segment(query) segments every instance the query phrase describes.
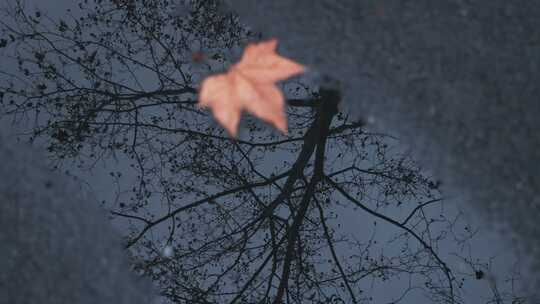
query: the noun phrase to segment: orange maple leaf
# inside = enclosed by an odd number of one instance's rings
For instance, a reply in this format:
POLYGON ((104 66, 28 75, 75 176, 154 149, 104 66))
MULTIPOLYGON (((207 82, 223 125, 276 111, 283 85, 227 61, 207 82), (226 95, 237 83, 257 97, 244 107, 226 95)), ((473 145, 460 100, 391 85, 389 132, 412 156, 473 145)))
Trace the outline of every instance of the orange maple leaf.
POLYGON ((279 81, 301 73, 305 70, 303 66, 286 58, 279 56, 276 52, 277 40, 273 39, 269 41, 248 45, 240 61, 229 69, 226 73, 208 77, 201 84, 198 105, 202 107, 210 107, 215 118, 232 136, 236 136, 242 111, 245 110, 271 124, 284 133, 287 133, 287 121, 284 109, 284 96, 275 83, 279 81))

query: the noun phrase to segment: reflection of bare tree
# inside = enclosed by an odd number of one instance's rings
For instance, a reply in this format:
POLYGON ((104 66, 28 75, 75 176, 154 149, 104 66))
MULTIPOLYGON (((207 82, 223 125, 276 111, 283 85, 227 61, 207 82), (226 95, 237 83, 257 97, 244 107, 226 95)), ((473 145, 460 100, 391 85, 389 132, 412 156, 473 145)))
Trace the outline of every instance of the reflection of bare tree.
POLYGON ((489 300, 484 303, 489 304, 501 304, 505 303, 520 304, 528 303, 526 298, 520 295, 519 288, 519 283, 521 276, 517 269, 519 268, 514 266, 512 271, 506 277, 497 277, 493 271, 493 264, 495 257, 491 257, 485 262, 477 258, 475 259, 469 253, 469 256, 457 256, 467 267, 467 270, 458 272, 460 276, 474 280, 484 281, 490 290, 491 296, 489 300), (510 289, 501 289, 501 285, 510 285, 510 289))
MULTIPOLYGON (((124 1, 94 0, 81 3, 82 17, 71 15, 65 20, 51 20, 40 12, 32 12, 17 2, 9 2, 3 11, 11 22, 1 23, 6 48, 4 54, 18 63, 18 72, 4 71, 3 93, 5 114, 18 119, 35 117, 31 138, 48 138, 50 156, 59 163, 66 158, 77 159, 82 167, 92 166, 97 160, 119 155, 128 156, 138 176, 127 201, 123 197, 112 204, 113 216, 130 220, 132 232, 126 242, 137 268, 159 282, 164 297, 176 303, 364 303, 370 300, 369 283, 406 282, 395 302, 405 299, 408 294, 420 290, 437 303, 457 303, 461 301, 457 275, 438 253, 438 245, 453 227, 445 217, 434 218, 428 209, 441 202, 437 182, 428 177, 407 157, 391 151, 387 135, 367 133, 361 121, 352 121, 338 110, 339 91, 329 88, 314 90, 299 85, 289 92, 288 108, 290 135, 284 136, 269 132, 267 128, 247 120, 240 140, 232 140, 212 124, 209 115, 195 106, 197 88, 194 84, 208 71, 227 63, 225 51, 255 36, 240 26, 234 16, 221 10, 218 1, 193 1, 191 14, 179 16, 170 14, 172 3, 166 0, 124 1), (398 233, 385 239, 367 231, 351 234, 342 230, 338 216, 343 210, 374 221, 398 233), (197 40, 206 60, 194 59, 190 46, 197 40), (174 250, 163 256, 164 243, 174 250)), ((112 179, 120 179, 122 172, 113 172, 112 179)))

